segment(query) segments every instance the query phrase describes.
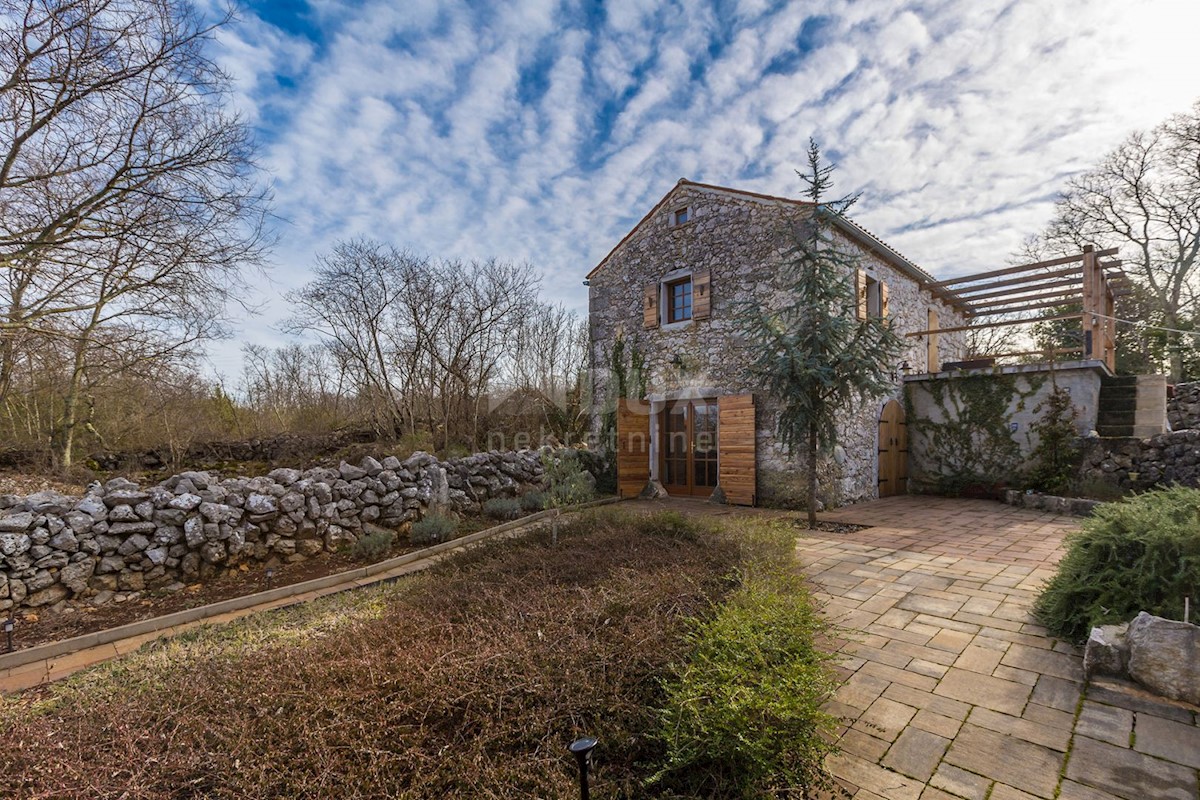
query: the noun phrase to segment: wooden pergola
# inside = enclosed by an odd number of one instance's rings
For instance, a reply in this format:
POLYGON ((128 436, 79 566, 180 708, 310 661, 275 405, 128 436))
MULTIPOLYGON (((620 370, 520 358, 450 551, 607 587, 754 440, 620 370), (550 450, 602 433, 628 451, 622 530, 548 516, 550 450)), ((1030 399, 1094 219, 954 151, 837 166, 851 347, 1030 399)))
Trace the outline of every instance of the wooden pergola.
POLYGON ((962 310, 968 324, 951 327, 939 327, 935 313, 930 313, 928 329, 906 334, 910 337, 929 336, 930 357, 929 372, 938 371, 937 335, 945 333, 1076 319, 1081 320, 1082 340, 1079 346, 1011 353, 979 354, 971 358, 994 358, 1043 355, 1053 358, 1063 353, 1079 352, 1083 360, 1102 360, 1110 371, 1115 370, 1115 298, 1131 292, 1129 280, 1122 271, 1120 260, 1101 260, 1118 254, 1117 248, 1097 250, 1089 244, 1078 254, 1028 264, 925 283, 921 286, 962 310))

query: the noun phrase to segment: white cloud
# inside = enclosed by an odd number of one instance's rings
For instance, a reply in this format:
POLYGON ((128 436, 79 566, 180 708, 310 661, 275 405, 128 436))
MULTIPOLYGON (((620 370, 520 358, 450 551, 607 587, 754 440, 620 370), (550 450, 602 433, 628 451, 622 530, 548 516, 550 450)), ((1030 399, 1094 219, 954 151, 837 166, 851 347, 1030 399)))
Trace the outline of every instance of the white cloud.
MULTIPOLYGON (((315 254, 345 236, 369 235, 435 255, 527 260, 543 272, 548 297, 584 308, 583 276, 680 176, 783 194, 799 193, 796 175, 810 134, 839 160, 838 190, 864 192, 857 219, 933 272, 959 272, 1003 264, 1024 237, 1043 226, 1063 176, 1092 164, 1132 129, 1151 126, 1200 96, 1200 52, 1189 41, 1200 14, 1191 0, 1063 0, 949 0, 898 4, 891 0, 834 0, 820 4, 743 2, 733 11, 705 2, 671 5, 639 0, 609 4, 600 21, 586 19, 581 3, 534 0, 484 7, 455 2, 357 3, 320 0, 311 13, 327 33, 319 43, 286 33, 253 16, 221 35, 221 59, 239 81, 238 106, 263 128, 265 166, 275 179, 279 210, 288 219, 271 297, 302 283, 315 254), (823 16, 815 38, 810 18, 823 16)), ((286 311, 276 299, 266 317, 286 311)))

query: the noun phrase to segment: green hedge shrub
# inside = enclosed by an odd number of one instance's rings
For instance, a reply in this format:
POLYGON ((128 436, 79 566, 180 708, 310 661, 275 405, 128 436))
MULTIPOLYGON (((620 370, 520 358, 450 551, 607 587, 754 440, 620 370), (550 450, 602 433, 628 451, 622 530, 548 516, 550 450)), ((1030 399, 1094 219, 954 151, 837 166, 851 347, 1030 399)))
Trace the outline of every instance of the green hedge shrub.
POLYGON ((414 544, 432 544, 453 539, 458 527, 458 520, 452 517, 435 512, 429 514, 413 524, 410 533, 410 541, 414 544))
POLYGON ((391 549, 395 539, 395 532, 380 528, 358 539, 351 547, 351 556, 357 560, 370 561, 377 560, 391 549))
POLYGON ((823 767, 824 757, 835 750, 833 731, 838 721, 821 708, 837 685, 829 667, 830 656, 818 649, 816 639, 826 627, 813 606, 801 576, 786 567, 758 567, 713 615, 697 622, 691 633, 692 653, 666 687, 667 699, 658 734, 666 749, 665 767, 654 779, 683 796, 758 798, 800 796, 819 788, 832 789, 831 780, 823 767))
POLYGON ((1103 504, 1067 541, 1068 550, 1037 602, 1034 613, 1051 632, 1072 642, 1083 642, 1092 626, 1130 621, 1140 610, 1172 619, 1182 618, 1183 597, 1200 598, 1200 490, 1180 487, 1141 494, 1120 503, 1103 504))
POLYGON ((519 500, 521 509, 531 512, 535 512, 543 510, 546 504, 546 497, 545 493, 539 490, 531 490, 522 495, 519 500))
POLYGON ((519 500, 512 498, 491 498, 484 503, 482 509, 484 514, 491 518, 499 520, 511 520, 517 518, 521 513, 521 504, 519 500))

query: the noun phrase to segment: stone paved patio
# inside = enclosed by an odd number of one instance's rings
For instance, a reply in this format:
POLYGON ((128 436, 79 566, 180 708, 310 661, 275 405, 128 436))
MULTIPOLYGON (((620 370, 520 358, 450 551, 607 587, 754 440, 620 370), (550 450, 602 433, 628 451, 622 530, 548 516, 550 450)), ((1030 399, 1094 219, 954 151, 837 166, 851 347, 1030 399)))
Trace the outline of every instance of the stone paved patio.
POLYGON ((832 621, 853 631, 841 646, 841 670, 846 681, 829 706, 843 720, 842 753, 831 759, 830 769, 856 800, 985 800, 1107 800, 1194 799, 1200 796, 1200 729, 1195 708, 1169 703, 1119 683, 1083 686, 1080 653, 1051 637, 1030 618, 1030 605, 1061 554, 1063 536, 1078 524, 1073 518, 1006 507, 998 503, 909 496, 881 500, 822 515, 823 519, 871 525, 871 529, 849 534, 808 533, 798 545, 798 555, 832 621))

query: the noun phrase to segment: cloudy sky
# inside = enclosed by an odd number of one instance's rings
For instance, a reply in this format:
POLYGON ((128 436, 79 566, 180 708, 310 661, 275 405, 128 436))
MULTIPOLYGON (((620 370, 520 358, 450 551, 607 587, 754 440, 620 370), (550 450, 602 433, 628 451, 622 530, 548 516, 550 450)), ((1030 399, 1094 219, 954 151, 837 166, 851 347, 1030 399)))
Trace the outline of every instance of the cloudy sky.
POLYGON ((1005 264, 1024 237, 1042 228, 1065 177, 1092 164, 1133 129, 1150 127, 1200 98, 1200 4, 1193 0, 845 0, 833 2, 689 0, 685 2, 530 0, 459 2, 453 0, 248 0, 238 22, 219 34, 218 57, 236 81, 235 103, 258 130, 263 170, 274 187, 280 242, 268 281, 261 282, 262 312, 242 319, 240 339, 213 348, 212 367, 232 380, 240 373, 239 342, 283 343, 273 325, 288 312, 282 294, 304 283, 315 256, 343 237, 368 236, 432 256, 491 257, 528 263, 542 275, 545 296, 582 311, 586 305, 585 274, 680 177, 795 197, 807 139, 813 136, 838 168, 838 190, 863 193, 852 217, 916 262, 941 277, 1005 264))

